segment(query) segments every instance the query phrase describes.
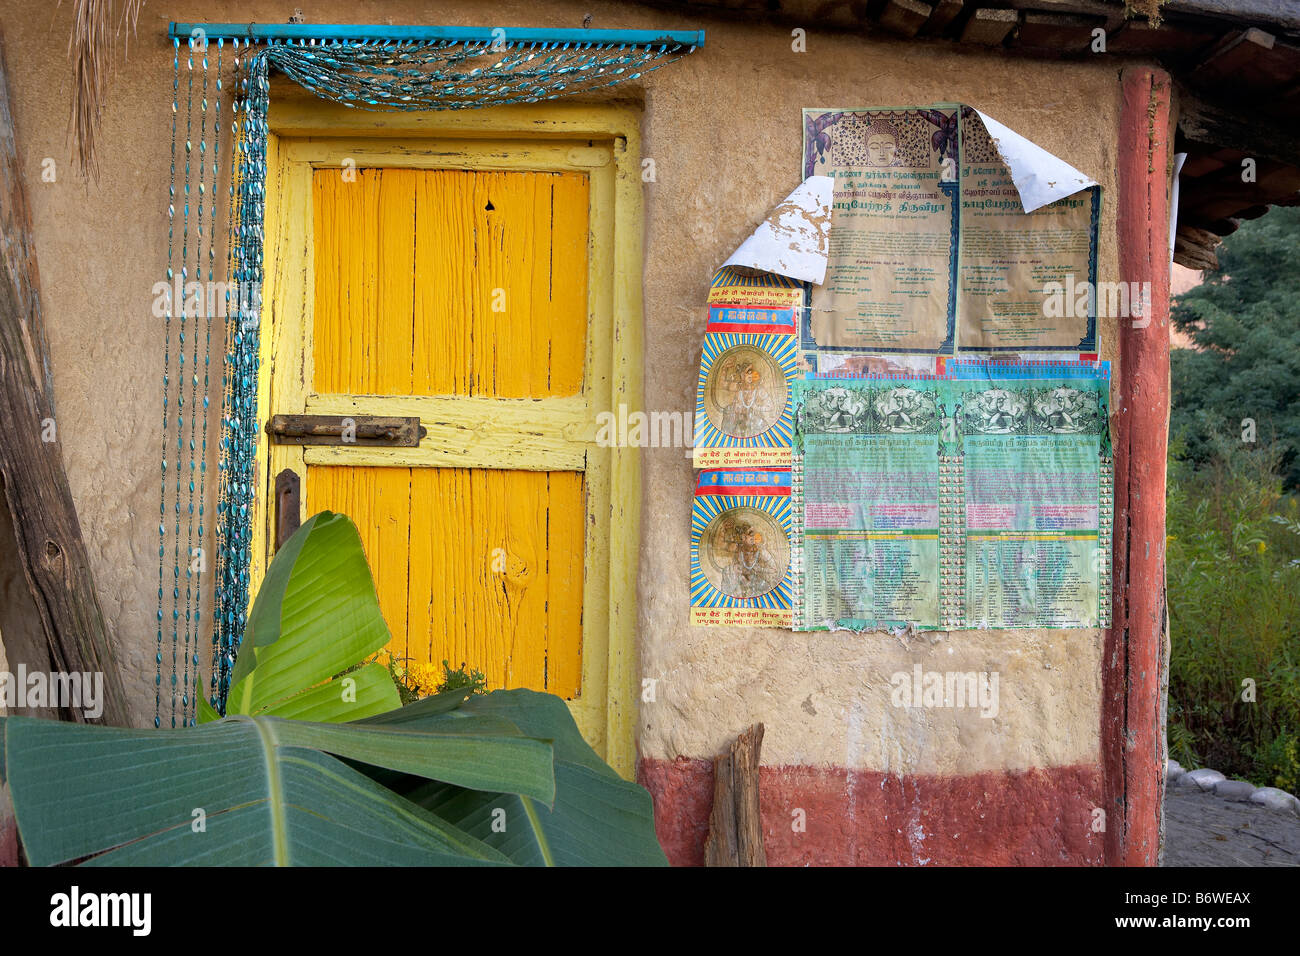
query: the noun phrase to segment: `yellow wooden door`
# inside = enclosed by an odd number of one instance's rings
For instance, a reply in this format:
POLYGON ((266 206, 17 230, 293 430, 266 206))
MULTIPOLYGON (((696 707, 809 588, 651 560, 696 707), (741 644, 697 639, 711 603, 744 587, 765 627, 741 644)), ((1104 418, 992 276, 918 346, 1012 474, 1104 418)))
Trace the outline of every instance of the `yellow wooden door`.
MULTIPOLYGON (((580 395, 583 391, 587 336, 588 175, 576 172, 388 168, 317 168, 311 174, 313 290, 312 392, 346 403, 349 414, 391 414, 403 399, 536 400, 580 395)), ((490 688, 527 687, 572 699, 581 691, 586 495, 585 470, 540 469, 506 441, 489 467, 377 464, 375 448, 349 462, 345 447, 331 464, 305 463, 305 515, 328 509, 348 514, 360 530, 397 657, 439 666, 443 660, 484 671, 490 688)), ((491 415, 465 439, 490 442, 491 415)))
POLYGON ((599 442, 601 418, 641 404, 641 212, 638 114, 615 107, 504 108, 453 114, 368 114, 311 100, 296 106, 281 99, 267 136, 266 245, 258 405, 263 421, 275 415, 416 416, 427 433, 416 448, 262 442, 258 452, 251 582, 255 591, 273 554, 276 476, 288 469, 302 478, 303 516, 328 508, 348 514, 359 526, 397 653, 439 668, 443 659, 485 671, 491 688, 532 687, 563 696, 588 743, 625 777, 634 773, 637 686, 635 639, 637 544, 639 537, 639 450, 599 442))

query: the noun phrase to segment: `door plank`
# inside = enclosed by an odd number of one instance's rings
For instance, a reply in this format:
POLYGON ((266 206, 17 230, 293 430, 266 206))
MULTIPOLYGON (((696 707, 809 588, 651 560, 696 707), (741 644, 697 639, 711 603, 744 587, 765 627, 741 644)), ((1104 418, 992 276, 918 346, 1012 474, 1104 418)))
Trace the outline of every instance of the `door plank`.
POLYGON ((589 231, 589 182, 587 177, 569 174, 556 176, 553 181, 552 200, 552 251, 548 308, 541 324, 549 331, 550 375, 545 394, 560 395, 578 394, 583 388, 586 357, 586 336, 584 332, 588 322, 587 288, 589 231))
POLYGON ((366 344, 371 350, 372 371, 365 381, 353 384, 346 390, 354 393, 411 394, 413 381, 414 288, 418 278, 415 269, 416 204, 417 185, 422 175, 418 170, 383 169, 364 171, 380 177, 378 228, 376 239, 376 269, 377 283, 374 335, 366 344))
POLYGON ((504 582, 504 609, 509 623, 508 638, 508 681, 523 686, 546 686, 547 600, 548 595, 546 562, 549 549, 547 537, 548 501, 547 476, 543 473, 529 473, 525 479, 506 478, 505 497, 505 545, 508 559, 504 582))
POLYGON ((583 614, 583 595, 586 533, 585 478, 583 473, 553 472, 546 476, 548 481, 547 592, 548 607, 546 648, 548 689, 560 696, 570 698, 577 695, 581 686, 583 614))
MULTIPOLYGON (((311 395, 306 402, 306 414, 346 416, 369 415, 419 418, 427 433, 416 447, 377 450, 360 446, 313 447, 307 459, 312 464, 354 464, 456 467, 500 467, 507 464, 514 470, 583 470, 589 454, 595 451, 601 425, 584 398, 551 398, 535 400, 434 397, 311 395)), ((608 429, 610 441, 617 438, 616 420, 608 429)))
POLYGON ((464 247, 473 235, 472 202, 465 194, 465 184, 454 177, 442 177, 431 171, 421 178, 417 192, 416 273, 414 312, 414 362, 412 391, 422 395, 470 395, 469 372, 465 359, 471 352, 475 334, 469 319, 473 312, 471 288, 472 269, 464 267, 464 247))
POLYGON ((407 627, 408 617, 407 569, 410 528, 411 470, 406 468, 313 466, 308 471, 307 489, 308 515, 328 510, 347 514, 356 524, 375 583, 380 606, 393 637, 388 649, 396 657, 408 657, 407 627))

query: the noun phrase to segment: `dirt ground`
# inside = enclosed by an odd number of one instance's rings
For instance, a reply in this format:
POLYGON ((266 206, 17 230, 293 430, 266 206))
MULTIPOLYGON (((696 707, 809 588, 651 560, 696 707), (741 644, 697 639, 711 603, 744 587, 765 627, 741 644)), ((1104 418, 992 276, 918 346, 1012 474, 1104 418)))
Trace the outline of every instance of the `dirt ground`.
POLYGON ((1191 788, 1169 787, 1165 802, 1165 837, 1163 866, 1300 866, 1300 817, 1254 804, 1228 801, 1212 793, 1191 788))

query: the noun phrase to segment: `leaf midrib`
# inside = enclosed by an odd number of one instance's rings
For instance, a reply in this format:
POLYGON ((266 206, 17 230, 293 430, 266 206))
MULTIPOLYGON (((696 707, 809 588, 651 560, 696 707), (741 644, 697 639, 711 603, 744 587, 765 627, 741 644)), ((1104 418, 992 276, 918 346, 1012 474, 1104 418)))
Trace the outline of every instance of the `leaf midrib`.
POLYGON ((259 720, 245 715, 234 715, 234 719, 251 724, 258 734, 262 745, 267 777, 268 805, 271 818, 272 850, 272 859, 275 866, 291 866, 288 840, 283 785, 275 752, 279 742, 272 722, 259 720))
POLYGON ((519 798, 522 804, 524 812, 534 834, 545 867, 554 867, 555 863, 549 842, 540 820, 532 799, 520 793, 519 798))

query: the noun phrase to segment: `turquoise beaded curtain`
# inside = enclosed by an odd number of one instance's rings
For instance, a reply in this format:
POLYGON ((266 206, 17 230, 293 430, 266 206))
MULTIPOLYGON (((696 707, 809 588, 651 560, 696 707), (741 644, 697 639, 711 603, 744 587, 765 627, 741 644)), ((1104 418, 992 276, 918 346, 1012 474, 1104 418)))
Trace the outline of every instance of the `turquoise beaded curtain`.
POLYGON ((248 610, 256 449, 259 430, 257 399, 269 74, 274 69, 323 99, 366 110, 448 110, 545 101, 636 80, 689 53, 703 43, 703 34, 638 31, 557 31, 445 28, 203 25, 173 24, 173 125, 165 318, 155 713, 155 727, 196 724, 200 693, 222 713, 248 610), (217 448, 210 449, 209 418, 214 417, 212 351, 214 317, 225 320, 216 335, 224 350, 217 448), (209 460, 214 450, 217 468, 215 526, 207 502, 209 460), (200 637, 211 637, 211 668, 204 688, 200 637), (229 139, 223 164, 222 96, 230 97, 229 139), (224 282, 215 282, 220 246, 226 248, 224 282), (215 537, 212 574, 207 573, 207 549, 215 537), (218 206, 224 206, 224 236, 218 236, 218 206))

